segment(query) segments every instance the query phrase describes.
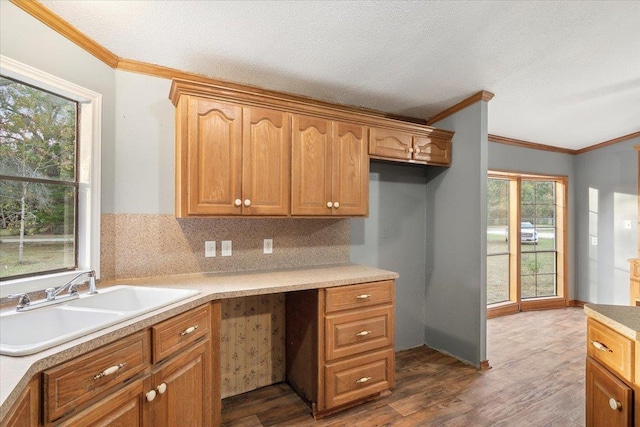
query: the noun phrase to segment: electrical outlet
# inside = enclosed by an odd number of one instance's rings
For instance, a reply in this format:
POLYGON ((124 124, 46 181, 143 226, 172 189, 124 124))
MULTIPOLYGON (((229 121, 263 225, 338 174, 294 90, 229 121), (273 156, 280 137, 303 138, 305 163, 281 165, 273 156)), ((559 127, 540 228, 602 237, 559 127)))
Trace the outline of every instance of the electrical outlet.
POLYGON ((232 256, 232 241, 230 240, 223 240, 221 243, 221 255, 224 257, 228 256, 232 256))
POLYGON ((205 241, 205 257, 215 257, 216 255, 216 241, 205 241))
POLYGON ((263 254, 272 254, 273 250, 273 239, 264 239, 263 248, 263 254))
POLYGON ((594 236, 592 236, 591 239, 591 243, 593 246, 597 246, 598 244, 598 238, 594 236))
POLYGON ((624 228, 628 230, 631 230, 632 228, 632 221, 630 220, 625 220, 624 223, 624 228))

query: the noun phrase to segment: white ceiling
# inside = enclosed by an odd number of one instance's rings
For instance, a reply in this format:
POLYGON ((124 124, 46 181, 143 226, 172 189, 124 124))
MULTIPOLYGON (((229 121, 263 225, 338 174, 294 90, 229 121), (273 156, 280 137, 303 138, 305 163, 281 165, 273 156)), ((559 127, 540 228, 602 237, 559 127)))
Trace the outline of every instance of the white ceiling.
POLYGON ((562 2, 538 1, 460 1, 454 2, 392 1, 97 1, 43 0, 44 5, 120 57, 152 63, 221 79, 397 114, 426 119, 483 89, 496 94, 489 104, 489 133, 574 150, 640 131, 640 1, 617 2, 581 1, 562 2))

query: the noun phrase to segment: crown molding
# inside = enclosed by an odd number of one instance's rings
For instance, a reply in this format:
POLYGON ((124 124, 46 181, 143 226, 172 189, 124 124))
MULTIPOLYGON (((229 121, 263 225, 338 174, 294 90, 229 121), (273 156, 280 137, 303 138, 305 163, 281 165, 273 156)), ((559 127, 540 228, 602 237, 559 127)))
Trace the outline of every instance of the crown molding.
POLYGON ((577 150, 576 150, 575 154, 581 154, 611 145, 632 139, 640 137, 640 131, 629 134, 615 138, 610 140, 577 150))
POLYGON ((435 123, 465 108, 480 101, 489 102, 494 96, 494 94, 488 91, 482 90, 458 103, 437 114, 433 116, 427 120, 427 125, 431 126, 435 123))
POLYGON ((511 138, 501 136, 492 134, 488 134, 488 139, 489 141, 503 144, 516 146, 520 147, 540 150, 568 154, 577 154, 576 150, 569 149, 542 144, 511 138))
POLYGON ((81 32, 59 16, 37 1, 33 0, 9 0, 15 5, 71 41, 114 69, 119 61, 119 57, 81 32))

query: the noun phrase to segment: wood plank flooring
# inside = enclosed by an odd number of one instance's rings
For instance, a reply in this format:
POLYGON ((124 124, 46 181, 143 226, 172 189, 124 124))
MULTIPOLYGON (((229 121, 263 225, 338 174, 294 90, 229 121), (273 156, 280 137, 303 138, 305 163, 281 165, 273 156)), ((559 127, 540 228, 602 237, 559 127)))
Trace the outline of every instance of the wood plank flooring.
POLYGON ((423 346, 418 348, 396 353, 396 386, 391 395, 317 421, 312 419, 308 406, 285 384, 277 384, 223 400, 222 418, 224 427, 311 426, 333 427, 352 426, 395 426, 412 427, 419 426, 472 427, 487 426, 514 427, 549 426, 568 427, 584 426, 584 378, 586 318, 581 307, 521 313, 488 320, 488 356, 492 369, 480 372, 450 357, 423 346))

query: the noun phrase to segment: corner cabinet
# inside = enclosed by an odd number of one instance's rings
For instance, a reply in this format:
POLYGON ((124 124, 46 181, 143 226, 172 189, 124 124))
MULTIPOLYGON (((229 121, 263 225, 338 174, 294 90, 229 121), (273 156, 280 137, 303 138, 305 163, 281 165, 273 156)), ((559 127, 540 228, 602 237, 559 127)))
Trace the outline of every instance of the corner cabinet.
POLYGON ((294 114, 293 120, 292 175, 292 216, 366 216, 368 211, 369 161, 366 148, 367 129, 361 126, 294 114))
POLYGON ((290 123, 288 114, 261 108, 248 107, 189 96, 180 99, 176 111, 177 134, 176 139, 176 215, 180 217, 218 215, 226 216, 245 215, 287 215, 289 211, 290 123))
POLYGON ((388 117, 382 113, 333 104, 256 88, 228 83, 215 82, 205 83, 174 78, 169 96, 176 108, 176 146, 175 157, 176 203, 175 215, 179 217, 225 216, 358 217, 368 216, 369 158, 444 166, 451 165, 451 132, 436 129, 426 125, 388 117))
POLYGON ((320 418, 388 393, 395 383, 394 327, 394 281, 382 281, 369 283, 306 291, 286 293, 286 365, 287 381, 302 399, 308 403, 315 418, 320 418))

